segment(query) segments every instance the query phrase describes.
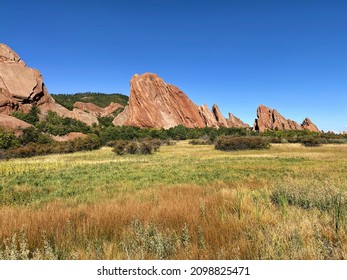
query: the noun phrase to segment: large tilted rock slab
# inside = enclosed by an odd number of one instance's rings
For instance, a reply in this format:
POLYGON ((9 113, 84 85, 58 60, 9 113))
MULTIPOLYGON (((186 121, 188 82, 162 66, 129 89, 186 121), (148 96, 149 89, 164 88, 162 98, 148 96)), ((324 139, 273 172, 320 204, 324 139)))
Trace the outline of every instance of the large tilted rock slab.
POLYGON ((146 73, 142 75, 135 74, 130 81, 130 95, 129 102, 122 113, 121 113, 114 119, 113 124, 119 126, 127 125, 130 126, 160 128, 170 128, 179 125, 192 128, 195 127, 231 127, 232 123, 225 118, 216 104, 212 108, 212 112, 205 104, 199 107, 190 100, 187 95, 174 85, 167 84, 159 77, 155 74, 151 73, 146 73))
POLYGON ((27 67, 25 63, 21 60, 19 56, 5 44, 0 44, 0 113, 7 114, 8 115, 24 106, 34 103, 38 105, 49 101, 49 95, 43 83, 42 76, 38 70, 27 67))
POLYGON ((202 104, 204 105, 198 107, 198 110, 200 115, 204 122, 207 127, 212 127, 217 128, 219 127, 218 123, 216 119, 216 117, 209 109, 206 104, 202 104))
POLYGON ((96 117, 79 109, 72 111, 69 110, 55 102, 44 85, 42 76, 39 71, 28 67, 14 51, 4 44, 0 44, 0 118, 2 118, 2 114, 9 115, 18 110, 28 113, 33 105, 37 106, 40 110, 42 115, 46 115, 49 110, 57 113, 61 116, 73 118, 81 121, 89 125, 99 122, 96 117))
POLYGON ((226 119, 222 114, 219 108, 215 103, 212 108, 212 113, 217 121, 218 127, 229 127, 229 125, 226 119))
POLYGON ((231 113, 229 113, 229 118, 227 119, 228 127, 239 128, 250 128, 250 126, 237 117, 235 116, 231 113))
POLYGON ((270 108, 263 105, 260 105, 257 110, 257 118, 254 124, 254 129, 260 132, 264 132, 268 130, 301 130, 306 129, 312 131, 319 132, 318 128, 307 118, 305 120, 301 126, 296 122, 292 120, 284 118, 278 111, 274 109, 270 109, 270 108))
POLYGON ((307 130, 314 132, 320 132, 320 131, 316 125, 308 118, 304 118, 306 119, 302 122, 301 127, 302 127, 307 130))
POLYGON ((130 81, 130 96, 129 103, 125 110, 116 117, 113 122, 114 125, 125 125, 141 127, 163 128, 167 129, 179 125, 183 125, 187 127, 205 127, 205 124, 199 113, 198 108, 180 89, 172 85, 166 83, 156 75, 151 73, 146 73, 142 75, 135 74, 130 81))

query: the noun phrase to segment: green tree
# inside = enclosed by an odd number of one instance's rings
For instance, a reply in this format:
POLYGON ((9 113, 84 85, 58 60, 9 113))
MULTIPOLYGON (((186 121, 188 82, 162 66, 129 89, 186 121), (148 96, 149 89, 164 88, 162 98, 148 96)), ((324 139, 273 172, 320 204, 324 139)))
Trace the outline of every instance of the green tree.
POLYGON ((0 149, 7 149, 14 148, 19 146, 19 142, 14 133, 10 131, 6 131, 0 128, 0 149))
POLYGON ((15 112, 11 115, 17 118, 33 125, 34 125, 39 122, 39 116, 40 110, 37 106, 33 105, 30 110, 28 114, 22 113, 24 112, 18 111, 15 112))

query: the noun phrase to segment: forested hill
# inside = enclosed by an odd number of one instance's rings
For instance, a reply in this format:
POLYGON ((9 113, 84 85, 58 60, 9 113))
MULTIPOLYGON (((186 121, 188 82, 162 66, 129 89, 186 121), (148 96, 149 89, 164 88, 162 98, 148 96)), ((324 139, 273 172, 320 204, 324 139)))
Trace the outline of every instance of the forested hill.
POLYGON ((74 103, 79 101, 82 102, 89 102, 93 103, 98 106, 104 108, 108 106, 112 102, 118 103, 125 106, 127 104, 129 97, 125 95, 117 93, 108 94, 104 93, 88 92, 83 93, 67 94, 51 94, 54 99, 58 103, 71 110, 73 109, 74 103))

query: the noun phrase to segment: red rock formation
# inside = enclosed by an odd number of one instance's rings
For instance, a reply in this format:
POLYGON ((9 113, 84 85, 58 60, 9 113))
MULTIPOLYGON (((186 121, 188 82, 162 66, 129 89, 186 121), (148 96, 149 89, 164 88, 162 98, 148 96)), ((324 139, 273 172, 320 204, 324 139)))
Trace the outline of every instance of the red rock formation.
POLYGON ((38 70, 30 68, 22 61, 18 55, 5 44, 0 44, 0 114, 4 114, 9 115, 18 110, 25 112, 29 112, 32 105, 38 106, 43 116, 50 110, 58 113, 58 115, 77 119, 90 125, 98 122, 96 117, 81 110, 70 111, 64 107, 56 103, 52 97, 49 94, 43 82, 43 78, 38 70))
POLYGON ((55 112, 61 117, 66 117, 78 120, 83 122, 90 126, 95 123, 96 124, 98 124, 98 118, 89 113, 85 112, 82 110, 75 108, 71 111, 59 104, 54 101, 52 97, 51 96, 49 102, 44 103, 39 106, 38 107, 43 117, 46 116, 49 111, 51 111, 55 112))
POLYGON ((215 103, 212 108, 212 113, 214 116, 218 125, 218 127, 229 127, 228 123, 224 116, 222 114, 219 108, 215 103))
POLYGON ((234 123, 225 118, 216 104, 213 107, 211 112, 205 104, 199 107, 195 104, 178 88, 172 85, 165 83, 161 78, 154 74, 150 73, 146 73, 140 76, 136 74, 132 78, 130 82, 130 97, 128 106, 125 107, 124 111, 117 116, 112 123, 115 125, 128 125, 140 127, 169 128, 179 125, 189 127, 228 127, 232 126, 239 127, 249 127, 241 121, 234 123))
POLYGON ((227 119, 228 127, 239 128, 249 128, 250 126, 235 116, 231 113, 229 113, 229 118, 227 119))
POLYGON ((301 125, 303 129, 304 129, 314 132, 321 132, 313 122, 312 124, 312 122, 309 118, 305 118, 305 120, 303 121, 301 125))
POLYGON ((0 44, 0 113, 6 114, 10 114, 14 111, 18 110, 23 104, 34 104, 39 105, 48 101, 49 97, 48 93, 43 83, 42 77, 38 70, 27 67, 17 54, 7 46, 3 44, 0 44))
POLYGON ((62 136, 57 136, 51 135, 51 138, 56 141, 59 142, 71 141, 76 139, 79 138, 83 138, 87 137, 87 135, 83 133, 79 132, 71 132, 67 134, 62 136))
POLYGON ((304 128, 301 126, 296 122, 292 120, 289 119, 287 120, 288 124, 290 130, 301 130, 304 128))
POLYGON ((0 114, 0 128, 4 129, 5 130, 10 130, 14 132, 17 136, 20 136, 22 134, 22 130, 26 128, 33 126, 23 121, 11 116, 0 114))
POLYGON ((120 104, 113 102, 112 102, 105 108, 104 109, 104 114, 103 112, 102 117, 113 116, 114 116, 115 111, 120 108, 124 108, 124 106, 120 104))
POLYGON ((125 110, 116 117, 113 122, 114 125, 126 125, 142 127, 165 128, 170 128, 181 124, 187 127, 204 127, 206 126, 199 113, 198 107, 178 88, 172 85, 166 83, 156 75, 151 73, 146 73, 142 75, 135 74, 132 78, 130 84, 130 97, 128 106, 126 106, 125 110))
POLYGON ((198 107, 198 112, 199 110, 200 115, 204 122, 207 127, 212 127, 217 128, 219 127, 216 119, 214 114, 211 112, 207 106, 208 105, 203 104, 203 105, 198 107))
POLYGON ((92 103, 79 102, 75 102, 73 107, 83 111, 86 111, 97 117, 100 117, 102 114, 104 110, 104 109, 92 103))
POLYGON ((254 124, 254 129, 260 132, 263 132, 267 130, 301 130, 306 129, 312 131, 319 132, 318 128, 307 118, 304 121, 302 125, 300 125, 296 122, 292 120, 285 118, 274 109, 271 109, 263 105, 260 105, 257 110, 257 118, 254 124))

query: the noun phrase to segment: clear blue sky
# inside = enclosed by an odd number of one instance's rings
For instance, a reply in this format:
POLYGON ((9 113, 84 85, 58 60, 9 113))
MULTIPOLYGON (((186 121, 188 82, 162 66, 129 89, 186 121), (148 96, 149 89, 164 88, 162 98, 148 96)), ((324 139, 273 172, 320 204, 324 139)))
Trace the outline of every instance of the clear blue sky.
POLYGON ((217 103, 225 115, 230 112, 252 125, 256 115, 256 108, 260 103, 276 109, 284 116, 300 122, 307 116, 321 129, 339 131, 347 129, 347 1, 341 0, 216 0, 204 1, 170 0, 123 1, 41 0, 1 0, 1 14, 0 42, 6 43, 17 52, 28 65, 41 71, 50 93, 71 93, 88 91, 129 93, 129 80, 134 73, 154 72, 166 81, 179 87, 198 105, 205 103, 209 106, 217 103))

